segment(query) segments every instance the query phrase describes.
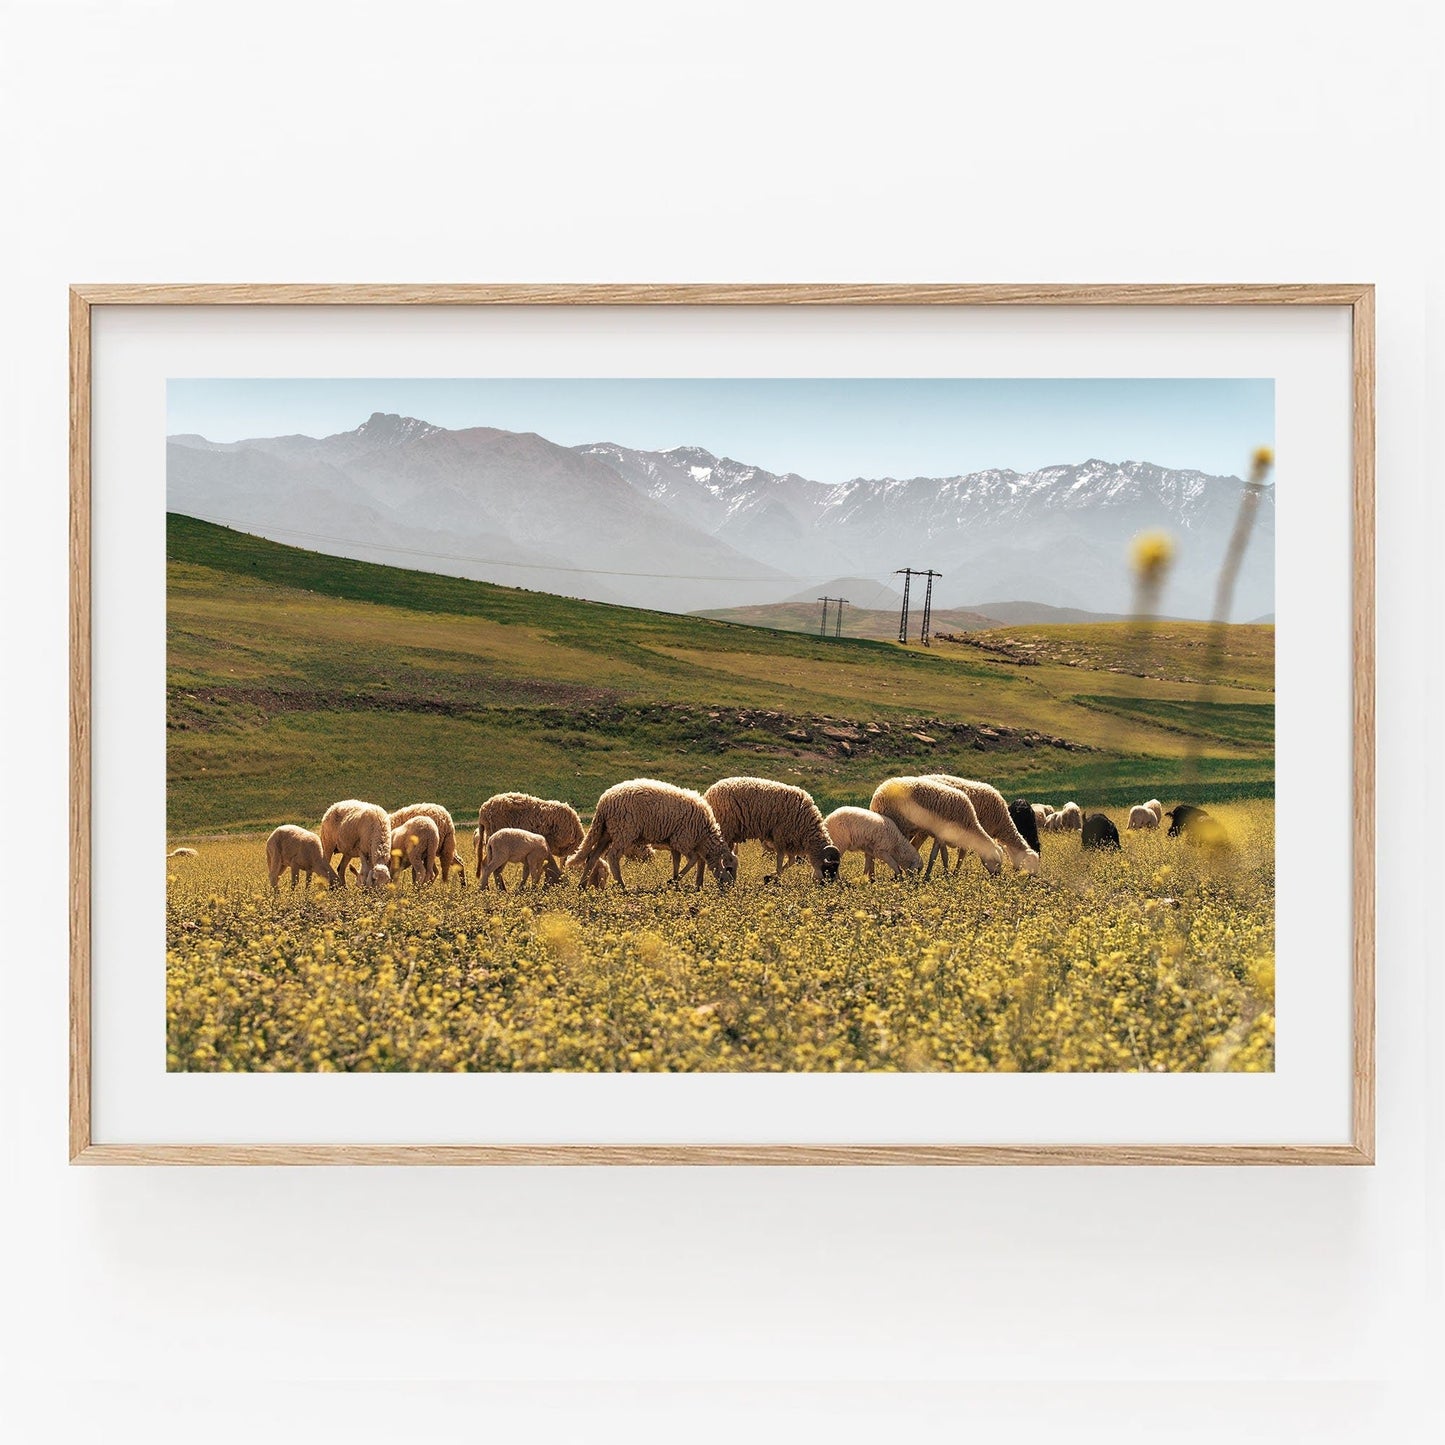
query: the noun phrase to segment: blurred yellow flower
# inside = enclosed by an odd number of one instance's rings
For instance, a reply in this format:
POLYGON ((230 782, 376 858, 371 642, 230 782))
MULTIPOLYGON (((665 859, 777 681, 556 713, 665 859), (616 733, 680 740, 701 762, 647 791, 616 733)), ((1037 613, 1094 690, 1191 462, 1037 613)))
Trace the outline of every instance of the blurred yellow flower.
POLYGON ((1137 535, 1131 545, 1131 553, 1134 570, 1141 581, 1151 583, 1157 581, 1172 562, 1175 544, 1169 534, 1161 531, 1149 531, 1137 535))

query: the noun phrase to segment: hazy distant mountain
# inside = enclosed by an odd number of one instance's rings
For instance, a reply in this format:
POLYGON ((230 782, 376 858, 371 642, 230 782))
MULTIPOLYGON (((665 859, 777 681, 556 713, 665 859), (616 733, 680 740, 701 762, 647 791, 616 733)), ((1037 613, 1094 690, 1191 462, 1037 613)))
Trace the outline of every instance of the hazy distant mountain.
MULTIPOLYGON (((600 442, 578 450, 605 461, 638 490, 742 551, 795 574, 874 577, 878 586, 899 566, 932 567, 945 574, 935 582, 934 605, 988 609, 974 599, 991 595, 1037 599, 1057 607, 1126 614, 1132 606, 1128 543, 1139 531, 1160 528, 1173 534, 1178 549, 1162 602, 1163 610, 1181 616, 1206 616, 1243 487, 1241 479, 1159 467, 1149 463, 1089 461, 1023 473, 999 470, 943 478, 879 479, 825 485, 790 474, 779 476, 691 446, 651 453, 600 442)), ((1272 492, 1266 493, 1237 587, 1235 617, 1255 616, 1273 605, 1274 504, 1272 492)))
POLYGON ((168 509, 329 552, 583 597, 677 610, 771 597, 791 585, 789 579, 685 521, 623 481, 604 463, 539 437, 487 428, 448 431, 411 418, 376 414, 355 430, 319 439, 296 436, 217 444, 195 436, 171 437, 168 449, 168 509))
MULTIPOLYGON (((933 607, 1000 615, 980 597, 1008 597, 1091 614, 1128 613, 1132 600, 1127 558, 1129 540, 1144 528, 1164 528, 1176 538, 1177 554, 1160 607, 1173 616, 1206 616, 1243 483, 1136 462, 1090 461, 1032 472, 991 471, 965 476, 819 483, 791 473, 779 475, 692 447, 650 453, 606 442, 566 448, 537 435, 484 427, 450 431, 417 419, 377 413, 354 430, 320 438, 297 435, 219 443, 194 435, 173 436, 168 447, 168 506, 172 510, 328 552, 583 597, 681 611, 809 602, 826 592, 862 609, 897 609, 899 566, 938 568, 933 607)), ((1255 617, 1273 608, 1274 503, 1267 492, 1239 580, 1235 617, 1255 617)))

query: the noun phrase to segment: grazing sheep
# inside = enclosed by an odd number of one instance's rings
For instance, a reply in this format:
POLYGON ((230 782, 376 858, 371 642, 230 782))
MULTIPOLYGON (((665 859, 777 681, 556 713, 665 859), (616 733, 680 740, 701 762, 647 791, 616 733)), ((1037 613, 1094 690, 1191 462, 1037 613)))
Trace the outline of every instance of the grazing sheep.
POLYGON ((423 816, 429 818, 437 828, 439 837, 438 859, 442 881, 448 883, 452 867, 458 868, 461 885, 465 888, 466 870, 465 865, 459 865, 455 827, 451 814, 443 805, 432 803, 416 803, 401 808, 389 814, 389 823, 393 830, 410 819, 423 816))
POLYGON ((1157 798, 1146 801, 1143 806, 1153 811, 1157 819, 1162 822, 1163 814, 1162 804, 1157 798))
POLYGON ((1054 810, 1048 805, 1036 803, 1031 806, 1036 822, 1036 826, 1042 831, 1048 829, 1048 821, 1054 810))
POLYGON ((1009 804, 1009 812, 1021 838, 1037 853, 1041 855, 1040 835, 1037 817, 1033 806, 1025 799, 1019 798, 1009 804))
MULTIPOLYGON (((1031 874, 1037 873, 1040 861, 1037 847, 1030 844, 1021 833, 1012 809, 997 789, 986 783, 945 774, 929 774, 928 778, 963 792, 973 804, 979 823, 983 830, 999 844, 1014 867, 1031 874)), ((928 878, 934 861, 941 853, 944 871, 948 869, 947 848, 935 838, 924 877, 928 878)), ((1027 814, 1032 829, 1032 811, 1025 803, 1022 810, 1027 814)))
POLYGON ((874 880, 875 866, 878 861, 886 863, 900 877, 904 872, 917 873, 923 868, 923 859, 915 846, 901 833, 893 820, 864 808, 845 806, 835 810, 826 818, 824 825, 830 838, 840 853, 861 852, 865 856, 864 871, 870 882, 874 880))
POLYGON ((482 847, 491 832, 504 828, 516 828, 542 835, 555 862, 565 859, 577 849, 583 838, 583 828, 578 814, 568 803, 555 800, 544 800, 522 792, 508 792, 492 796, 480 806, 478 818, 477 878, 481 877, 482 847))
POLYGON ((295 825, 281 825, 270 834, 265 845, 268 874, 273 891, 278 888, 280 875, 289 868, 291 876, 291 889, 295 889, 300 872, 306 873, 308 890, 314 874, 319 874, 333 887, 337 886, 338 878, 327 857, 323 855, 321 838, 315 833, 295 825))
POLYGON ((1131 806, 1127 826, 1128 830, 1146 830, 1155 829, 1159 826, 1161 819, 1148 804, 1131 806))
POLYGON ((1091 813, 1083 818, 1081 827, 1082 839, 1082 847, 1086 849, 1120 849, 1121 845, 1119 832, 1115 824, 1103 813, 1091 813))
POLYGON ((198 856, 198 852, 195 848, 182 846, 176 848, 167 854, 167 859, 190 857, 194 857, 198 856))
POLYGON ((635 779, 612 786, 601 795, 585 838, 567 863, 580 867, 580 887, 587 887, 596 862, 604 858, 620 888, 624 887, 619 858, 632 846, 643 843, 669 848, 673 862, 673 883, 677 884, 680 861, 685 858, 697 863, 697 888, 704 886, 704 864, 714 872, 720 889, 728 888, 737 878, 737 856, 724 842, 712 810, 700 794, 663 782, 647 779, 635 779))
POLYGON ((757 840, 774 852, 779 875, 797 855, 809 863, 819 884, 830 882, 837 878, 841 854, 831 841, 821 814, 810 795, 803 788, 754 777, 730 777, 713 784, 703 796, 716 819, 724 842, 733 851, 742 841, 757 840))
POLYGON ((339 851, 342 860, 337 870, 339 886, 345 887, 347 869, 352 858, 359 859, 361 880, 364 885, 382 885, 390 881, 390 826, 388 813, 377 805, 353 799, 334 803, 323 817, 319 833, 323 854, 328 861, 339 851))
POLYGON ((1227 831, 1222 823, 1203 809, 1192 805, 1181 805, 1166 815, 1172 819, 1168 833, 1170 837, 1184 835, 1185 842, 1218 852, 1228 851, 1232 845, 1227 831))
POLYGON ((511 863, 522 863, 522 878, 519 888, 530 882, 539 887, 554 885, 562 881, 562 872, 551 852, 546 838, 539 834, 518 828, 500 828, 489 834, 484 845, 483 856, 478 876, 480 888, 485 889, 494 876, 499 891, 507 891, 503 870, 511 863))
POLYGON ((1075 802, 1069 801, 1055 814, 1052 820, 1053 826, 1052 831, 1079 831, 1082 827, 1083 817, 1081 809, 1075 802))
POLYGON ((1206 819, 1211 816, 1203 809, 1193 805, 1182 804, 1163 815, 1170 819, 1170 826, 1167 831, 1167 836, 1174 837, 1187 833, 1201 819, 1206 819))
POLYGON ((435 821, 425 814, 417 814, 392 827, 390 844, 391 872, 399 877, 402 868, 411 867, 415 887, 419 887, 434 880, 439 870, 439 857, 441 845, 440 831, 435 821))
POLYGON ((875 790, 870 805, 872 810, 892 820, 907 837, 921 832, 944 845, 976 853, 990 873, 997 874, 1002 867, 1003 849, 981 827, 973 804, 968 795, 933 778, 904 776, 888 779, 875 790))

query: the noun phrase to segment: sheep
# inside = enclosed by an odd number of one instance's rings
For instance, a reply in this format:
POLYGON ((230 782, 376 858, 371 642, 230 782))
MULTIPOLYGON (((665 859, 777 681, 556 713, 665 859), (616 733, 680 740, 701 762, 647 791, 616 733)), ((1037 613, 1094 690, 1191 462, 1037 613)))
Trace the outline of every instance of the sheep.
POLYGON ((976 853, 990 873, 996 874, 1002 869, 1003 849, 981 828, 973 803, 968 795, 933 778, 904 776, 888 779, 875 790, 870 805, 872 810, 892 820, 907 837, 919 831, 945 845, 976 853))
MULTIPOLYGON (((997 789, 986 783, 945 774, 929 774, 929 779, 942 783, 967 795, 972 803, 980 825, 987 834, 1000 844, 1009 860, 1017 869, 1032 874, 1037 873, 1040 862, 1037 848, 1031 845, 1020 832, 1011 808, 997 789)), ((945 872, 948 867, 947 847, 935 838, 924 877, 928 878, 934 861, 941 853, 945 872)), ((1032 824, 1032 812, 1025 803, 1024 810, 1032 824)))
POLYGON ((620 888, 624 886, 619 859, 627 849, 642 842, 669 848, 673 861, 673 885, 677 885, 680 860, 697 860, 697 886, 700 891, 704 881, 703 864, 712 869, 721 890, 735 882, 738 864, 736 855, 725 843, 711 808, 700 794, 652 779, 635 779, 609 787, 600 797, 586 836, 567 862, 580 868, 580 887, 587 887, 597 860, 604 858, 620 888))
POLYGON ((390 841, 391 872, 398 876, 403 868, 410 866, 415 887, 432 882, 438 874, 441 843, 441 834, 436 822, 427 814, 417 814, 393 826, 390 841))
POLYGON ((778 875, 799 855, 811 865, 816 881, 824 884, 837 878, 841 855, 832 842, 820 811, 809 794, 803 788, 756 777, 730 777, 716 782, 702 795, 715 816, 724 843, 733 851, 742 841, 757 840, 775 853, 778 875))
POLYGON ((552 854, 546 838, 540 834, 517 828, 507 827, 489 833, 484 845, 478 886, 485 890, 493 877, 499 891, 507 891, 503 870, 511 863, 522 863, 522 877, 519 888, 530 882, 539 887, 543 885, 552 886, 562 881, 562 871, 552 854))
POLYGON ((1155 829, 1159 826, 1161 819, 1148 804, 1135 805, 1130 808, 1127 826, 1128 830, 1146 830, 1155 829))
POLYGON ((508 792, 493 796, 481 805, 478 816, 476 877, 481 877, 483 847, 489 833, 504 828, 516 828, 542 835, 555 861, 565 859, 576 850, 583 840, 583 828, 577 812, 567 803, 555 800, 544 800, 522 792, 508 792))
POLYGON ((352 799, 333 804, 323 817, 319 833, 323 856, 329 861, 335 853, 341 853, 341 864, 337 870, 339 886, 344 888, 347 870, 352 857, 360 860, 361 880, 364 885, 383 884, 390 881, 390 823, 386 811, 377 805, 352 799))
POLYGON ((1156 798, 1147 801, 1142 806, 1152 811, 1155 815, 1156 819, 1162 822, 1163 814, 1162 803, 1156 798))
POLYGON ((1037 826, 1041 831, 1048 830, 1048 821, 1054 811, 1050 805, 1035 803, 1032 807, 1037 826))
POLYGON ((1103 813, 1091 813, 1083 818, 1081 829, 1081 846, 1085 849, 1120 849, 1121 845, 1119 832, 1115 824, 1103 813))
POLYGON ((1069 800, 1051 819, 1053 831, 1079 831, 1082 827, 1083 818, 1082 813, 1077 803, 1069 800))
POLYGON ((1163 815, 1170 819, 1170 826, 1167 831, 1167 836, 1174 837, 1184 834, 1197 825, 1197 820, 1210 818, 1209 814, 1203 809, 1193 805, 1182 804, 1163 815))
POLYGON ((184 858, 194 857, 198 856, 198 851, 192 847, 181 846, 174 849, 167 855, 167 859, 184 858))
POLYGON ((1231 844, 1226 828, 1219 821, 1203 809, 1193 805, 1180 805, 1166 815, 1171 819, 1168 837, 1183 835, 1186 842, 1221 853, 1230 850, 1231 844))
POLYGON ((314 874, 319 874, 333 887, 338 886, 338 878, 327 857, 323 855, 321 838, 315 833, 295 825, 280 825, 270 834, 265 845, 268 874, 273 891, 278 888, 281 874, 289 868, 291 877, 291 889, 295 889, 300 872, 306 873, 308 890, 314 874))
POLYGON ((439 841, 438 859, 442 881, 448 883, 452 867, 457 867, 461 884, 465 888, 467 871, 465 865, 459 865, 455 827, 451 814, 443 805, 432 803, 416 803, 400 808, 389 815, 390 826, 394 830, 402 823, 416 817, 424 816, 430 819, 438 829, 439 841))
POLYGON ((1037 816, 1032 805, 1025 799, 1019 798, 1009 804, 1009 813, 1022 839, 1037 853, 1041 854, 1040 833, 1037 816))
POLYGON ((888 864, 898 877, 907 872, 916 874, 923 869, 923 859, 917 849, 901 832, 893 820, 864 808, 845 806, 834 810, 824 821, 824 826, 834 846, 843 854, 856 851, 864 853, 864 872, 870 882, 874 880, 875 866, 878 860, 888 864))

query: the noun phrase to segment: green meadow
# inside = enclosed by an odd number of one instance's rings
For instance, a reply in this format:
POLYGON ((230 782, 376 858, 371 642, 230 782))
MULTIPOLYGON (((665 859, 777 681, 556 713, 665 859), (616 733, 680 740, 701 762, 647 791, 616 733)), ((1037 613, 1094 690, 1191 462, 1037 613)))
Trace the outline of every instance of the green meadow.
POLYGON ((970 642, 901 647, 890 641, 820 638, 705 618, 625 608, 324 556, 171 514, 168 524, 168 822, 173 839, 264 829, 286 820, 314 827, 330 801, 360 795, 391 807, 425 798, 446 804, 462 822, 490 793, 512 788, 570 800, 585 814, 603 788, 642 774, 702 788, 725 774, 757 773, 806 786, 823 808, 863 801, 888 773, 940 770, 986 778, 1011 795, 1113 808, 1150 796, 1208 802, 1273 796, 1273 627, 1231 627, 1216 661, 1205 624, 1023 626, 970 634, 970 642))

